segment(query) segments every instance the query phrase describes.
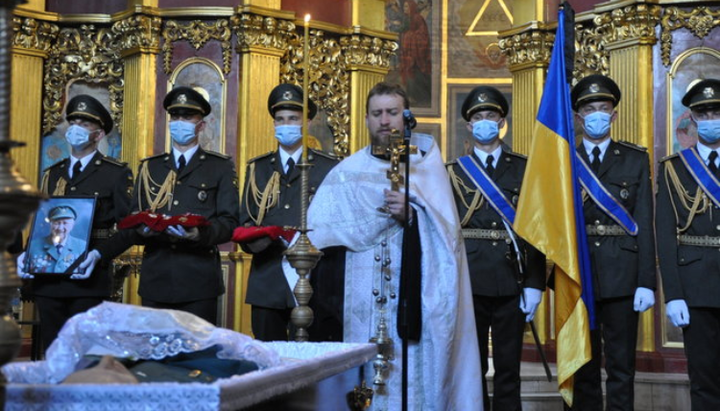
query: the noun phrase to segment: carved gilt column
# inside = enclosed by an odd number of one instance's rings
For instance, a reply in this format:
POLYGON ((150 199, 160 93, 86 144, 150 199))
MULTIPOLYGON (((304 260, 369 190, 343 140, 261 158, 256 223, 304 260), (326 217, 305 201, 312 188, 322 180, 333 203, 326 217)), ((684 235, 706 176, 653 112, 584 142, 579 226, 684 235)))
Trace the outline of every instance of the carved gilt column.
MULTIPOLYGON (((115 23, 112 28, 113 32, 120 35, 122 51, 121 55, 125 62, 122 128, 122 160, 128 163, 136 179, 140 160, 152 154, 154 133, 156 90, 156 57, 160 50, 159 46, 160 40, 161 18, 147 15, 135 15, 115 23)), ((141 301, 137 292, 139 280, 137 276, 130 275, 126 280, 124 291, 126 303, 139 305, 141 301)), ((141 256, 138 247, 133 247, 129 257, 139 266, 141 256)))
MULTIPOLYGON (((527 155, 530 150, 534 133, 535 121, 541 98, 554 40, 554 30, 549 29, 546 23, 531 21, 524 25, 499 33, 499 47, 508 58, 509 68, 512 74, 512 86, 513 150, 527 155)), ((541 343, 546 343, 550 338, 550 311, 548 307, 550 303, 549 292, 545 292, 535 318, 538 335, 541 343)))
POLYGON ((59 30, 57 26, 32 18, 33 12, 18 9, 13 19, 14 31, 11 62, 12 66, 12 85, 10 112, 11 116, 10 133, 14 140, 25 143, 25 146, 13 152, 13 157, 22 174, 34 185, 38 186, 40 169, 40 159, 38 154, 41 150, 42 129, 43 75, 44 60, 48 57, 48 50, 59 30))
MULTIPOLYGON (((660 19, 661 7, 640 2, 627 6, 627 2, 623 2, 623 7, 618 8, 611 3, 594 11, 598 13, 607 12, 611 15, 610 29, 611 38, 605 46, 609 54, 609 76, 615 80, 623 93, 622 100, 618 107, 618 118, 613 126, 613 134, 619 139, 627 140, 648 148, 651 164, 654 164, 653 107, 653 66, 652 62, 653 46, 656 42, 655 29, 660 19)), ((638 342, 638 351, 655 351, 654 326, 654 317, 655 309, 651 309, 640 315, 640 326, 638 342)))
POLYGON ((379 82, 383 81, 389 70, 389 59, 398 48, 395 36, 382 32, 375 32, 355 27, 356 34, 340 37, 340 43, 346 56, 348 69, 350 73, 350 124, 349 155, 370 143, 369 134, 365 125, 366 105, 366 97, 371 88, 379 82))

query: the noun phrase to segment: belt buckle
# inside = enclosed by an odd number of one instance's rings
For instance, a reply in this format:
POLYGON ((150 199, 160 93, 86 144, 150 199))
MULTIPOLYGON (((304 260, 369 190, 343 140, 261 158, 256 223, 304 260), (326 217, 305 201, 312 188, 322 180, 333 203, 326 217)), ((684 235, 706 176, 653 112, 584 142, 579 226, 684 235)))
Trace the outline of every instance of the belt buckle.
POLYGON ((495 230, 492 230, 490 234, 491 239, 496 240, 500 239, 500 235, 499 231, 495 230))
POLYGON ((596 227, 597 233, 598 235, 603 236, 606 234, 607 227, 603 225, 597 225, 596 227))

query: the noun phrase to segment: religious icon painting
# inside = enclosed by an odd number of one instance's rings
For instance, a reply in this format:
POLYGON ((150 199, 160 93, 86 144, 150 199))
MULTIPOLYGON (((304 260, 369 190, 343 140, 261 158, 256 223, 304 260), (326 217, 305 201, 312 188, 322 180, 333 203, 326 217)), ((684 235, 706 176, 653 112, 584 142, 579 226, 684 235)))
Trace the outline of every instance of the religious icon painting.
POLYGON ((62 275, 83 274, 82 270, 78 267, 84 260, 87 254, 92 232, 92 224, 96 199, 92 197, 52 197, 42 203, 36 213, 33 222, 26 253, 25 267, 27 272, 34 275, 62 275))

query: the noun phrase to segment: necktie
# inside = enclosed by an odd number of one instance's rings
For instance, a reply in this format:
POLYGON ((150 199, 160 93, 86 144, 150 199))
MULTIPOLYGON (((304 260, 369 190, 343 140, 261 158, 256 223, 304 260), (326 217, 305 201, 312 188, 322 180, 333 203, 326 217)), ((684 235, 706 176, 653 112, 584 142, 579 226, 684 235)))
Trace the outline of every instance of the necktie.
POLYGON ((287 161, 287 168, 286 175, 288 175, 288 176, 292 173, 295 163, 294 159, 291 156, 287 161))
POLYGON ((591 164, 591 169, 592 167, 593 172, 597 174, 599 170, 601 162, 600 157, 601 152, 598 146, 595 146, 592 151, 593 157, 591 164))
POLYGON ((60 255, 62 251, 63 245, 58 244, 57 246, 56 244, 56 247, 58 255, 60 255))
POLYGON ((72 172, 71 180, 76 180, 81 172, 81 163, 80 161, 76 161, 73 167, 72 172))
POLYGON ((711 151, 708 158, 709 162, 708 167, 711 172, 717 177, 718 175, 718 168, 716 162, 718 155, 717 151, 713 150, 714 151, 711 151))
POLYGON ((493 155, 489 155, 486 159, 486 163, 485 167, 487 175, 491 177, 492 177, 494 170, 493 161, 494 163, 494 157, 493 155))
POLYGON ((178 174, 184 169, 184 168, 186 164, 186 160, 183 154, 179 157, 178 164, 178 170, 177 168, 178 174))

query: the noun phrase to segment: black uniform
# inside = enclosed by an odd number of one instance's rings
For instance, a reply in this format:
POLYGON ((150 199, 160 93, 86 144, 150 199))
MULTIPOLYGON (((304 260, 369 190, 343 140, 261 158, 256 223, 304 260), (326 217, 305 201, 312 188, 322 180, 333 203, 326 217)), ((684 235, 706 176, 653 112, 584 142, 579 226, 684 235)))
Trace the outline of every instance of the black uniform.
MULTIPOLYGON (((158 213, 170 215, 189 213, 201 215, 210 221, 209 226, 199 228, 199 241, 182 241, 164 233, 151 237, 143 237, 133 229, 123 230, 121 240, 112 242, 100 250, 103 258, 113 258, 135 243, 145 245, 143 256, 138 294, 143 298, 143 304, 162 303, 190 312, 214 323, 216 314, 195 309, 194 302, 215 299, 225 292, 218 245, 230 241, 234 229, 238 224, 238 214, 239 210, 236 173, 230 157, 199 148, 177 176, 172 195, 166 205, 154 210, 158 213)), ((172 154, 160 154, 143 160, 133 196, 131 211, 142 211, 150 208, 146 196, 149 188, 143 184, 142 171, 145 166, 151 180, 160 184, 165 181, 169 173, 178 171, 172 154)))
MULTIPOLYGON (((601 366, 602 348, 605 356, 607 408, 632 410, 634 406, 634 383, 638 314, 633 308, 635 290, 640 287, 656 290, 655 246, 654 242, 652 192, 649 167, 649 158, 645 149, 632 144, 612 141, 606 151, 597 175, 603 185, 615 199, 621 203, 637 223, 639 228, 637 237, 624 234, 603 235, 590 230, 588 237, 594 288, 597 329, 591 332, 592 359, 575 374, 575 396, 573 410, 602 410, 601 366)), ((584 206, 585 223, 594 231, 599 227, 617 226, 615 222, 590 199, 586 199, 584 206)), ((577 149, 581 156, 590 164, 585 148, 581 144, 577 149)))
MULTIPOLYGON (((297 228, 300 224, 301 180, 299 167, 295 167, 288 176, 283 172, 284 168, 281 162, 279 152, 274 151, 248 161, 245 186, 243 191, 240 223, 244 226, 292 226, 297 228), (275 201, 269 201, 271 207, 265 211, 261 221, 258 194, 264 192, 276 178, 279 195, 275 201), (254 193, 253 186, 257 188, 254 193)), ((253 306, 252 327, 255 338, 262 340, 288 340, 287 329, 291 308, 295 306, 294 298, 283 273, 281 263, 285 246, 279 241, 274 241, 262 250, 252 249, 246 245, 242 245, 244 251, 253 254, 246 297, 246 303, 253 306)), ((336 158, 317 150, 308 150, 308 162, 313 165, 309 173, 309 185, 310 199, 325 176, 338 162, 336 158)))
MULTIPOLYGON (((92 226, 92 233, 89 249, 94 249, 109 241, 109 236, 115 232, 114 227, 129 211, 132 186, 132 173, 126 165, 97 152, 93 157, 84 170, 72 179, 69 178, 70 159, 65 159, 46 169, 43 181, 43 191, 50 195, 85 196, 92 196, 96 198, 96 203, 92 226), (58 193, 58 185, 65 185, 64 193, 58 193)), ((32 286, 41 322, 41 330, 43 345, 47 348, 55 338, 67 319, 96 305, 109 298, 112 291, 112 271, 108 261, 97 265, 88 279, 82 280, 72 280, 66 277, 55 277, 36 275, 32 282, 32 286)))
MULTIPOLYGON (((484 198, 468 219, 468 206, 481 197, 481 193, 457 162, 453 161, 447 167, 452 179, 460 179, 452 182, 455 200, 463 227, 471 283, 483 374, 482 383, 486 409, 490 407, 485 375, 488 371, 488 350, 489 331, 492 326, 494 375, 493 382, 493 409, 512 410, 521 410, 520 391, 520 365, 525 318, 525 314, 519 309, 520 297, 523 287, 545 289, 545 256, 533 247, 520 240, 519 247, 526 256, 526 271, 524 285, 520 283, 516 260, 511 256, 511 244, 501 217, 484 198), (485 230, 486 238, 474 238, 469 232, 480 229, 485 230), (490 238, 494 233, 498 239, 490 238)), ((516 207, 526 166, 526 158, 504 148, 491 178, 501 191, 516 207)), ((482 164, 473 151, 472 155, 478 164, 482 164)))
MULTIPOLYGON (((684 300, 688 307, 690 325, 683 327, 684 345, 690 379, 692 411, 720 410, 720 252, 720 210, 699 187, 679 155, 675 154, 661 160, 658 176, 658 184, 656 220, 659 260, 663 283, 665 301, 684 300)), ((713 106, 716 110, 720 102, 720 80, 707 79, 693 86, 683 98, 683 104, 696 110, 702 110, 703 105, 713 106)), ((701 158, 707 165, 709 158, 701 158)))

